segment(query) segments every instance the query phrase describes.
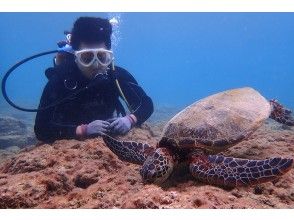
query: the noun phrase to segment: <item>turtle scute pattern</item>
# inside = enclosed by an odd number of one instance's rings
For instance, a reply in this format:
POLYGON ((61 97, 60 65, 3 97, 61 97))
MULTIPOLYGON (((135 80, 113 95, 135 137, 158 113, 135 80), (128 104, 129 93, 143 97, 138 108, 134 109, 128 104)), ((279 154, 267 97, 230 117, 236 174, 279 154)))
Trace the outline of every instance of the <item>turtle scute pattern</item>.
POLYGON ((150 147, 148 144, 144 143, 139 143, 131 141, 119 141, 109 136, 110 135, 103 134, 102 136, 104 141, 112 152, 114 153, 122 160, 130 162, 137 164, 143 164, 148 156, 154 151, 154 148, 150 147))
POLYGON ((282 175, 287 172, 291 168, 293 163, 293 159, 289 159, 275 158, 264 160, 252 160, 235 158, 229 157, 225 157, 221 155, 208 155, 210 156, 195 157, 193 161, 190 166, 190 169, 193 176, 199 179, 204 182, 217 185, 231 187, 241 186, 248 185, 253 185, 269 181, 277 177, 282 175))
POLYGON ((163 132, 162 138, 167 139, 174 139, 178 146, 179 147, 202 147, 217 151, 223 150, 231 145, 235 144, 247 137, 259 127, 270 114, 270 105, 268 101, 252 88, 243 88, 239 89, 235 89, 216 94, 203 99, 192 104, 174 116, 166 125, 163 132))
POLYGON ((171 140, 177 140, 173 143, 178 147, 203 147, 217 152, 229 147, 233 144, 235 144, 239 142, 250 135, 253 131, 242 131, 240 127, 239 127, 234 123, 229 123, 225 128, 224 124, 220 125, 218 129, 208 124, 203 125, 194 129, 190 129, 186 126, 182 124, 169 124, 169 127, 166 129, 165 134, 161 141, 161 146, 167 139, 169 143, 174 142, 171 140), (231 131, 231 137, 229 134, 225 134, 228 130, 231 131), (166 138, 168 137, 174 137, 172 138, 166 138), (229 126, 231 128, 226 128, 229 126))
POLYGON ((176 162, 174 158, 172 153, 166 148, 157 148, 146 160, 143 165, 140 171, 140 173, 144 181, 148 183, 149 182, 162 183, 171 173, 176 162))
POLYGON ((294 119, 292 116, 292 111, 286 108, 279 103, 278 104, 277 100, 272 99, 271 101, 270 99, 270 104, 272 108, 272 111, 270 117, 271 118, 279 122, 280 123, 290 126, 294 126, 294 119))

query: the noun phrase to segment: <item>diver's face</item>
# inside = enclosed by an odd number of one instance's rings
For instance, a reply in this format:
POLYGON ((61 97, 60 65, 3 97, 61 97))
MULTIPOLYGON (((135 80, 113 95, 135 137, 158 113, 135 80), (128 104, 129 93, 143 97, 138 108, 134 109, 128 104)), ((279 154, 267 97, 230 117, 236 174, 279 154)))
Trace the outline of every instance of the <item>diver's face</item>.
MULTIPOLYGON (((78 67, 82 73, 86 78, 91 79, 95 78, 96 75, 100 73, 105 73, 107 69, 107 67, 99 64, 97 60, 94 63, 88 67, 86 67, 82 65, 78 62, 76 61, 78 67)), ((95 48, 100 48, 107 49, 105 43, 97 43, 91 44, 83 43, 83 41, 80 45, 79 50, 95 48)))

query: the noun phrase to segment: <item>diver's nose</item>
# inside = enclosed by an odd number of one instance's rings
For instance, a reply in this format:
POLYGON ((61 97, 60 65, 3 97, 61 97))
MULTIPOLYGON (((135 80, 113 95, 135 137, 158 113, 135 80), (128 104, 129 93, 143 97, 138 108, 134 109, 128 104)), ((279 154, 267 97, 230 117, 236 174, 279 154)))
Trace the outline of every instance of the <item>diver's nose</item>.
POLYGON ((100 67, 99 66, 99 64, 97 60, 95 58, 94 64, 93 62, 93 67, 96 68, 100 67))

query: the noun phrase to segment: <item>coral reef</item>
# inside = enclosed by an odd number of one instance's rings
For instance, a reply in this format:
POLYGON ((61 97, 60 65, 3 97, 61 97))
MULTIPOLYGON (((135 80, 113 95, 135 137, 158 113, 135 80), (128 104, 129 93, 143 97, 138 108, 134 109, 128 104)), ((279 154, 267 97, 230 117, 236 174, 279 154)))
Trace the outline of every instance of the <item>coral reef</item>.
MULTIPOLYGON (((83 141, 73 140, 59 140, 50 145, 45 143, 35 147, 25 148, 10 158, 0 163, 0 208, 7 208, 294 208, 294 169, 279 179, 253 187, 244 188, 226 189, 205 184, 193 179, 184 167, 179 167, 165 184, 161 186, 155 185, 144 185, 139 174, 140 167, 120 160, 107 148, 101 138, 96 138, 83 141)), ((275 156, 294 158, 294 129, 289 127, 280 125, 269 120, 249 138, 228 150, 223 154, 243 158, 262 159, 275 156)), ((164 123, 150 125, 146 124, 139 128, 132 130, 124 139, 138 140, 155 145, 159 138, 164 123)))

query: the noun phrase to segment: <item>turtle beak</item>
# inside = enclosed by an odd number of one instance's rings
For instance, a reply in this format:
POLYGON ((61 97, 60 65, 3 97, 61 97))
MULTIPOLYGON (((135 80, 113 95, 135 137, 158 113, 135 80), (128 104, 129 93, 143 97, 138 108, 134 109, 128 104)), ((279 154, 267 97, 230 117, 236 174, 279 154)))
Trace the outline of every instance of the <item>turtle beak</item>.
POLYGON ((155 182, 156 178, 156 176, 155 169, 152 169, 152 164, 148 164, 144 163, 144 164, 140 170, 140 174, 144 183, 151 184, 155 182))

